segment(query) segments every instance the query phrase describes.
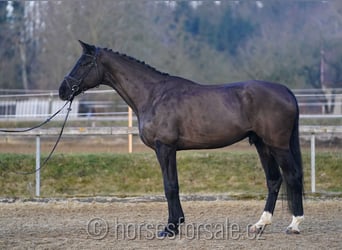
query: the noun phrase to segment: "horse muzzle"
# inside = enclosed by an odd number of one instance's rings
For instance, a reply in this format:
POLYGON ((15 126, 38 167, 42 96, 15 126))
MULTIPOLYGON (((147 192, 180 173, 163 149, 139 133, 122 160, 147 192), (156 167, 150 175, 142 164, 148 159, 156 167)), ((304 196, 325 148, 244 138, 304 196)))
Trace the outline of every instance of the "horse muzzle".
POLYGON ((59 89, 59 95, 60 99, 65 100, 72 100, 73 98, 77 93, 79 89, 79 87, 75 87, 71 88, 67 82, 66 80, 63 80, 59 89))
POLYGON ((59 97, 63 100, 67 100, 71 101, 74 97, 81 93, 82 91, 80 87, 82 80, 77 80, 69 76, 67 76, 63 81, 59 89, 59 97))
POLYGON ((64 79, 59 88, 59 95, 60 99, 64 100, 68 100, 71 93, 69 89, 65 80, 64 79))

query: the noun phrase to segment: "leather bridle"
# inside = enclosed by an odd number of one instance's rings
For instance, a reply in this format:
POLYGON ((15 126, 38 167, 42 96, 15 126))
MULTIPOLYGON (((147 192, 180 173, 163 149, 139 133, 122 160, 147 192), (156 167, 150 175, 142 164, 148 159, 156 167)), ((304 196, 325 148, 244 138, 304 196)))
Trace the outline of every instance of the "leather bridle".
POLYGON ((83 54, 83 56, 91 57, 92 58, 92 62, 87 65, 86 66, 90 69, 86 71, 85 71, 79 79, 77 79, 69 75, 65 76, 64 79, 66 82, 68 86, 71 91, 70 97, 68 99, 70 102, 74 98, 76 94, 80 89, 81 84, 88 75, 93 68, 94 67, 95 67, 98 81, 100 80, 99 74, 97 61, 98 49, 96 49, 95 55, 87 54, 83 54))

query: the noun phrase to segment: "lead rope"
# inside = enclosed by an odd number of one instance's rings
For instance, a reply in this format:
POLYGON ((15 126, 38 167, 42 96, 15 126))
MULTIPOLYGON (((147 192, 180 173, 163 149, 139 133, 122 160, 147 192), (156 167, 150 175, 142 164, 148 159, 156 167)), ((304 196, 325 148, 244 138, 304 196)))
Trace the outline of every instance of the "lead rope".
POLYGON ((69 114, 71 110, 72 100, 72 98, 69 99, 63 106, 62 108, 61 108, 54 114, 42 123, 30 128, 21 130, 0 130, 2 132, 26 132, 42 126, 48 122, 64 109, 64 108, 69 102, 69 105, 67 109, 67 113, 63 122, 61 130, 57 139, 51 151, 47 157, 43 162, 39 168, 29 172, 22 172, 14 171, 16 174, 25 175, 33 174, 39 171, 44 167, 45 167, 47 162, 49 161, 57 146, 60 140, 64 130, 69 114))

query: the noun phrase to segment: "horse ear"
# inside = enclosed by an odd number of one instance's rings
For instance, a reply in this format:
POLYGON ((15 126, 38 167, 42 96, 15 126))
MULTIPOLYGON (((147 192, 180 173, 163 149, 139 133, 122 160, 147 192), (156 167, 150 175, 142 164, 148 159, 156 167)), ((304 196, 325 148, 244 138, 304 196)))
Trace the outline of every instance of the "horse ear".
POLYGON ((83 42, 84 41, 79 40, 79 42, 81 45, 83 49, 83 53, 90 54, 94 54, 96 50, 96 47, 83 42))

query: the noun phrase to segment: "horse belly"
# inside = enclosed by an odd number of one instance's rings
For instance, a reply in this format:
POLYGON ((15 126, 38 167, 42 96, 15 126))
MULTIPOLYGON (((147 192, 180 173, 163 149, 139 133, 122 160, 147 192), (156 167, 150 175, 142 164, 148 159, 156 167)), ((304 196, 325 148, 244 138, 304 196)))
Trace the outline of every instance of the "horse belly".
POLYGON ((220 92, 215 92, 210 95, 207 93, 199 98, 193 99, 192 105, 186 103, 184 106, 186 111, 179 115, 180 119, 179 136, 179 143, 180 147, 185 149, 216 148, 230 145, 246 137, 250 126, 248 119, 245 117, 244 112, 241 112, 241 104, 235 95, 232 96, 224 95, 220 92))
POLYGON ((247 136, 247 130, 239 126, 235 126, 231 124, 213 122, 207 126, 190 126, 181 131, 178 142, 178 147, 181 149, 201 149, 218 148, 230 145, 235 143, 243 139, 247 136))

